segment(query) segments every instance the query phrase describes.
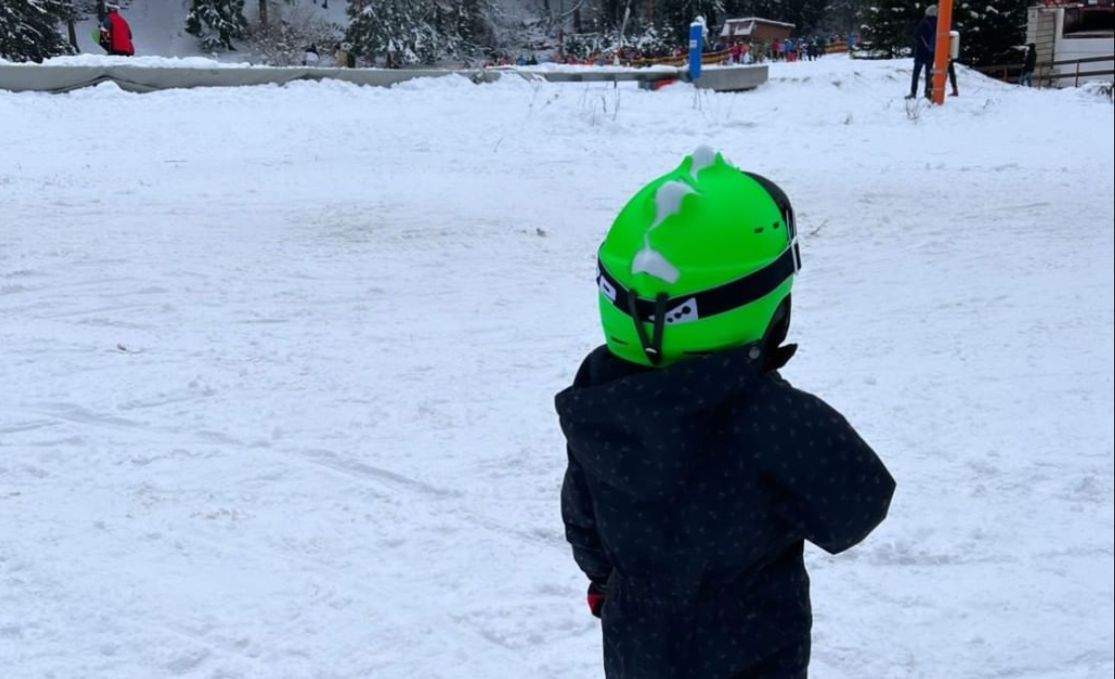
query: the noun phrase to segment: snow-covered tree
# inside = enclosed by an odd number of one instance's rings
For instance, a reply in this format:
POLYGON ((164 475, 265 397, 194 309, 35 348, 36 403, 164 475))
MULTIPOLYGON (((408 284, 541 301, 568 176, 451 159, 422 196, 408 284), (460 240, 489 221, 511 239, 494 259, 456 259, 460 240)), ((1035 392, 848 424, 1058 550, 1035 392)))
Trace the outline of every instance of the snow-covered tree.
MULTIPOLYGON (((656 24, 672 28, 674 41, 681 45, 687 44, 690 24, 696 17, 700 16, 704 17, 711 32, 725 15, 725 8, 723 0, 661 0, 657 3, 656 12, 656 24)), ((715 42, 716 36, 710 32, 707 40, 715 42)))
POLYGON ((39 62, 50 57, 73 52, 71 48, 58 31, 58 23, 65 18, 70 8, 68 3, 63 0, 3 0, 0 4, 0 58, 16 62, 32 61, 39 62))
MULTIPOLYGON (((1010 48, 1024 41, 1027 5, 1024 0, 957 0, 953 8, 953 29, 961 33, 961 61, 970 64, 984 64, 1011 58, 1010 48)), ((862 10, 864 38, 871 50, 880 52, 880 56, 895 56, 907 53, 911 47, 913 30, 932 0, 920 0, 912 4, 899 0, 871 0, 862 10)))
POLYGON ((844 35, 858 30, 860 9, 863 3, 859 0, 828 0, 825 9, 822 25, 825 29, 832 30, 844 35))
POLYGON ((441 59, 454 58, 488 45, 484 39, 488 30, 485 15, 488 4, 486 0, 349 0, 347 12, 351 20, 346 36, 356 53, 370 59, 391 54, 400 64, 431 63, 441 59))
POLYGON ((243 39, 247 32, 247 21, 244 15, 244 0, 192 0, 191 7, 186 19, 186 31, 191 34, 197 36, 203 48, 212 51, 224 49, 235 50, 233 41, 243 39))
POLYGON ((961 0, 953 8, 953 28, 961 33, 961 61, 970 64, 986 64, 1020 60, 1020 53, 1012 52, 1012 48, 1024 42, 1027 17, 1027 4, 1020 0, 961 0))
POLYGON ((926 6, 934 4, 933 0, 916 0, 912 3, 907 0, 868 0, 861 10, 861 29, 865 47, 877 56, 889 58, 908 54, 913 46, 913 33, 918 22, 924 16, 926 6))
POLYGON ((446 48, 440 41, 434 26, 434 4, 426 0, 350 0, 347 11, 351 21, 346 37, 357 54, 372 59, 392 53, 403 63, 414 63, 434 60, 438 52, 446 48))
POLYGON ((461 48, 468 51, 489 50, 493 47, 493 34, 490 16, 493 9, 491 0, 438 0, 441 14, 440 24, 448 26, 450 31, 458 36, 461 48))
MULTIPOLYGON (((724 0, 726 13, 733 17, 756 16, 773 20, 795 24, 794 34, 799 35, 809 35, 826 24, 830 13, 830 7, 833 3, 828 0, 724 0)), ((835 2, 855 2, 859 0, 835 0, 835 2)))

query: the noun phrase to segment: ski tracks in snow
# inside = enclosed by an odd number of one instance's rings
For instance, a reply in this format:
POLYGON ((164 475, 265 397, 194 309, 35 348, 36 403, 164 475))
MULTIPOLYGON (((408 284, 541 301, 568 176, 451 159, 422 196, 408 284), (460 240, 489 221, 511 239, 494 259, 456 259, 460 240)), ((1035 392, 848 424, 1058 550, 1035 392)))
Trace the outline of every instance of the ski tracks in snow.
POLYGON ((839 407, 886 460, 900 483, 890 519, 864 545, 836 558, 808 550, 815 599, 814 674, 825 679, 1110 676, 1112 665, 1112 130, 1110 106, 1073 93, 1024 91, 961 74, 965 97, 907 120, 899 102, 909 75, 893 62, 778 64, 771 84, 750 94, 703 97, 695 115, 691 90, 624 91, 623 108, 605 120, 586 115, 584 97, 611 90, 545 84, 547 106, 531 108, 538 84, 436 81, 374 91, 334 83, 130 95, 104 88, 64 96, 0 95, 0 113, 38 121, 17 138, 0 138, 21 164, 0 171, 0 344, 0 664, 34 676, 185 677, 599 677, 599 627, 583 608, 583 586, 562 536, 558 494, 565 456, 551 401, 598 339, 592 253, 615 213, 634 190, 704 142, 723 149, 740 165, 775 179, 793 198, 805 234, 805 266, 796 288, 794 338, 803 348, 785 375, 839 407), (138 142, 120 151, 127 174, 72 160, 71 145, 101 154, 108 127, 128 129, 138 142), (1060 132, 1067 119, 1093 133, 1080 138, 1060 132), (1095 192, 1077 190, 1081 175, 1093 177, 1095 192))

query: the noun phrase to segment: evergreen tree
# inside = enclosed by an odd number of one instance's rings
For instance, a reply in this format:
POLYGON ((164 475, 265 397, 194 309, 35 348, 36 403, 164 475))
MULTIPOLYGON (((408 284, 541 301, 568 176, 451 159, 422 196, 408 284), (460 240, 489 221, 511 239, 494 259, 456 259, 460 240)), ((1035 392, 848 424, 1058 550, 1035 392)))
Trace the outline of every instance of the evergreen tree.
MULTIPOLYGON (((755 16, 772 20, 793 23, 795 35, 809 35, 824 25, 829 14, 829 0, 726 0, 725 8, 729 16, 736 17, 755 16)), ((850 3, 856 0, 843 0, 850 3)))
POLYGON ((862 19, 861 30, 866 48, 880 57, 891 58, 909 54, 913 44, 913 30, 924 15, 926 6, 934 3, 930 0, 916 0, 912 4, 906 0, 870 0, 862 9, 862 19))
POLYGON ((1011 48, 1024 43, 1027 18, 1027 4, 1021 0, 963 0, 953 7, 953 28, 961 33, 961 62, 976 65, 998 63, 1005 61, 1018 61, 1021 53, 1013 52, 1011 48))
POLYGON ((244 15, 244 0, 192 0, 191 8, 187 16, 186 31, 191 34, 197 36, 204 50, 214 51, 222 49, 236 50, 232 41, 245 38, 247 31, 247 21, 244 15))
POLYGON ((0 58, 18 62, 31 61, 38 62, 53 56, 72 53, 72 48, 57 31, 57 23, 67 15, 70 6, 62 0, 3 0, 0 4, 0 58))
POLYGON ((861 4, 860 0, 829 0, 825 8, 825 14, 822 24, 823 28, 845 35, 857 31, 859 27, 859 15, 861 4))
POLYGON ((434 60, 439 49, 445 46, 438 44, 438 37, 434 25, 436 11, 434 3, 429 0, 350 0, 347 12, 351 20, 346 37, 356 53, 370 59, 393 53, 401 63, 414 63, 434 60))
POLYGON ((356 53, 370 59, 392 53, 400 64, 432 63, 440 59, 458 58, 489 44, 491 37, 487 14, 489 7, 488 0, 349 0, 347 13, 351 20, 346 37, 356 53))
POLYGON ((696 17, 703 15, 710 31, 707 41, 712 42, 716 41, 715 29, 725 13, 724 0, 660 0, 657 4, 656 11, 660 25, 668 26, 673 31, 673 36, 678 43, 684 45, 688 43, 689 26, 696 17))
MULTIPOLYGON (((986 64, 1003 59, 1012 60, 1010 48, 1024 42, 1027 6, 1025 0, 958 0, 953 9, 953 29, 959 31, 961 38, 961 61, 968 64, 986 64)), ((914 29, 932 0, 920 0, 911 5, 901 0, 874 0, 862 10, 864 38, 870 49, 878 52, 880 56, 891 57, 907 54, 912 46, 912 36, 914 29)))

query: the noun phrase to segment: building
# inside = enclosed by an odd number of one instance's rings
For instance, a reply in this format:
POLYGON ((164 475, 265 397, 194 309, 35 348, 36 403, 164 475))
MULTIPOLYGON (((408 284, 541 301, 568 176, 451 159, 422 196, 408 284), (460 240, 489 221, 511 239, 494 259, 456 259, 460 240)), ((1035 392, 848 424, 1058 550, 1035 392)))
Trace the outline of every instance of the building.
POLYGON ((728 45, 732 45, 741 43, 768 42, 789 38, 795 26, 795 24, 776 21, 757 17, 746 17, 748 18, 726 19, 719 33, 719 40, 728 45))
POLYGON ((1045 86, 1064 87, 1095 80, 1111 82, 1115 63, 1115 8, 1110 0, 1090 0, 1090 2, 1049 2, 1028 8, 1026 42, 1037 46, 1037 69, 1035 73, 1035 83, 1045 86))

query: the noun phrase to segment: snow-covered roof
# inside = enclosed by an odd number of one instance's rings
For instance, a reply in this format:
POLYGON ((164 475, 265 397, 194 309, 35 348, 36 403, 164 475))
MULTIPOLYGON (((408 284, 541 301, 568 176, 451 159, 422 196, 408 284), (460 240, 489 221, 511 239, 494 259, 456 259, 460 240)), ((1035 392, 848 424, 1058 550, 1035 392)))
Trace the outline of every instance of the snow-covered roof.
POLYGON ((795 28, 795 24, 767 19, 759 17, 746 17, 744 18, 736 18, 726 19, 720 33, 720 37, 726 37, 732 35, 750 35, 756 24, 763 24, 791 29, 795 28))

